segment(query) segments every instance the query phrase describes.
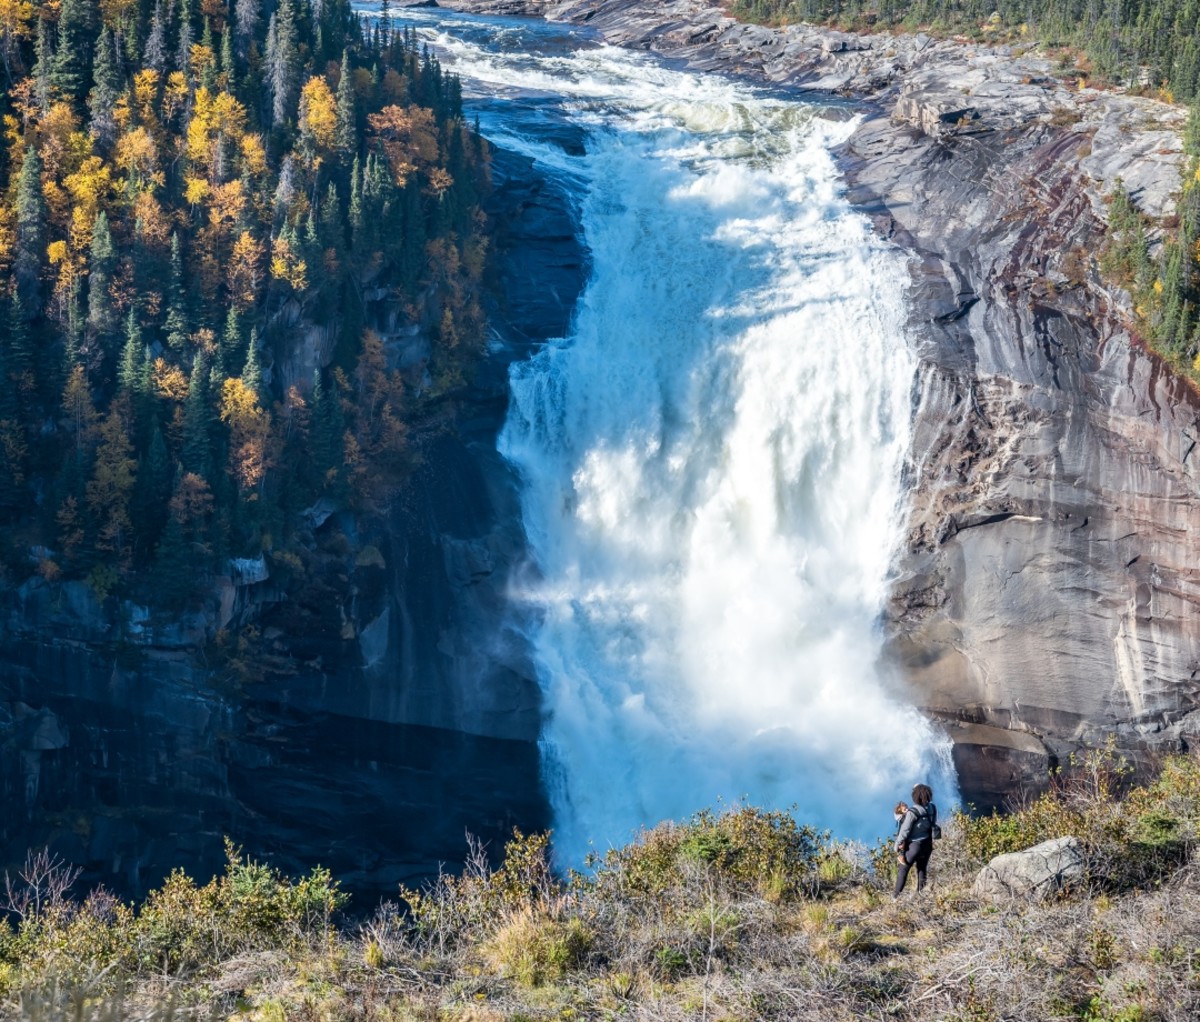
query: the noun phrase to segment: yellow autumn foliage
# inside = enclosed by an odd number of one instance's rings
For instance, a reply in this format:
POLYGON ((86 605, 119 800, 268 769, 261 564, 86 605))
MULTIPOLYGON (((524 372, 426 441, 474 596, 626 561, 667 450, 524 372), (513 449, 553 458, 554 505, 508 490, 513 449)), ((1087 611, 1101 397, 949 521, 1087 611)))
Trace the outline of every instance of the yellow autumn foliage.
POLYGON ((185 187, 184 191, 185 199, 192 206, 198 205, 205 200, 212 190, 208 181, 204 178, 190 176, 185 179, 185 187))
POLYGON ((214 96, 205 87, 196 90, 192 115, 187 132, 187 156, 197 167, 210 171, 216 155, 217 147, 224 141, 238 142, 244 133, 247 119, 247 111, 239 101, 227 92, 219 92, 214 96))
POLYGON ((303 87, 300 100, 300 127, 302 132, 312 139, 319 149, 330 150, 334 147, 337 125, 336 100, 324 78, 320 76, 313 76, 303 87))
POLYGON ((307 288, 307 263, 295 253, 286 239, 280 236, 272 242, 271 275, 274 279, 286 281, 295 291, 302 291, 307 288))
POLYGON ((227 378, 222 385, 220 419, 230 428, 230 471, 243 491, 256 486, 262 479, 268 465, 268 444, 270 429, 270 416, 260 407, 257 393, 240 378, 227 378))
POLYGON ((261 134, 248 134, 242 137, 240 145, 244 167, 253 175, 262 175, 267 173, 268 168, 265 148, 261 134))

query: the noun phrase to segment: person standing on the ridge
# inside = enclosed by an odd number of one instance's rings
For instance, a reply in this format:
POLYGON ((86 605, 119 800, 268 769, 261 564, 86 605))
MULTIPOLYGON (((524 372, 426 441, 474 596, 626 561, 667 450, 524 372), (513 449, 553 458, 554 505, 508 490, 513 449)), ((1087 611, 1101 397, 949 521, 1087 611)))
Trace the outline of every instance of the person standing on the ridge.
POLYGON ((927 876, 927 867, 932 852, 934 837, 938 830, 936 822, 937 812, 932 802, 932 790, 926 784, 916 784, 912 792, 912 806, 908 809, 900 823, 895 842, 895 848, 899 864, 894 895, 898 898, 905 886, 910 869, 915 864, 917 871, 917 892, 923 890, 927 876))

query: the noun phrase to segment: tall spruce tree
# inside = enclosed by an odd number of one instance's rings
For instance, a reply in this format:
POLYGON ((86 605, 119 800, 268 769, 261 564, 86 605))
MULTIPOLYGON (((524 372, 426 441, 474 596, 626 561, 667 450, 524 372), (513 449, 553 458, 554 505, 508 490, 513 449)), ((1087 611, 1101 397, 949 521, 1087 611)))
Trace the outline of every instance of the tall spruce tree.
POLYGON ((171 241, 171 248, 167 300, 167 314, 164 327, 168 346, 177 353, 182 353, 186 346, 190 335, 190 328, 187 307, 187 296, 184 283, 182 251, 178 233, 173 233, 171 241))
POLYGON ((259 400, 265 403, 262 388, 262 376, 258 353, 257 329, 252 329, 247 349, 247 357, 241 375, 242 382, 259 397, 259 400))
POLYGON ((189 78, 191 71, 191 50, 194 39, 191 0, 181 0, 180 8, 179 31, 176 50, 175 63, 176 68, 189 78))
POLYGON ((156 0, 152 18, 150 32, 145 45, 144 62, 147 67, 160 73, 165 73, 169 63, 167 41, 167 16, 164 11, 162 0, 156 0))
POLYGON ((111 289, 118 258, 111 234, 107 214, 102 210, 96 215, 89 255, 87 327, 97 336, 105 339, 117 330, 116 316, 111 289))
POLYGON ((91 86, 91 57, 93 50, 92 31, 97 19, 93 0, 63 0, 58 21, 58 41, 50 77, 51 88, 74 105, 81 106, 91 86))
POLYGON ((51 86, 54 58, 54 51, 49 22, 44 18, 38 17, 35 41, 34 93, 39 109, 43 116, 48 112, 51 100, 51 86))
POLYGON ((201 351, 197 356, 192 367, 187 395, 184 405, 183 426, 180 454, 180 461, 185 470, 207 480, 210 467, 210 441, 212 418, 208 396, 210 371, 206 356, 201 351))
POLYGON ((283 125, 290 122, 295 115, 299 80, 299 56, 297 48, 297 31, 292 0, 281 0, 273 19, 272 46, 267 58, 268 83, 272 97, 271 115, 273 125, 283 125))
MULTIPOLYGON (((143 365, 144 349, 136 309, 131 308, 127 317, 125 342, 118 371, 118 385, 121 391, 130 394, 132 399, 140 394, 143 377, 143 365)), ((136 407, 137 401, 132 403, 136 407)))
POLYGON ((234 10, 235 30, 238 53, 245 58, 249 53, 250 47, 256 36, 261 19, 261 0, 236 0, 234 10))
POLYGON ((120 65, 120 57, 113 32, 106 25, 97 40, 93 73, 94 84, 88 99, 88 107, 91 115, 90 132, 105 149, 110 149, 116 141, 117 127, 115 116, 115 108, 123 87, 123 78, 120 65))
POLYGON ((201 44, 211 57, 206 61, 202 70, 200 80, 200 85, 209 90, 210 94, 216 92, 218 69, 216 63, 216 53, 210 20, 207 16, 204 20, 201 38, 201 44))
POLYGON ((30 145, 25 151, 17 183, 16 208, 16 243, 13 266, 13 271, 16 287, 25 315, 32 318, 42 309, 41 274, 46 246, 44 227, 46 214, 41 177, 42 165, 37 149, 30 145))
POLYGON ((0 408, 0 418, 10 417, 19 422, 27 422, 36 386, 36 369, 30 329, 19 292, 14 292, 12 298, 6 303, 4 336, 0 340, 0 352, 3 358, 3 372, 0 376, 0 388, 4 389, 5 408, 12 408, 12 415, 0 408))
POLYGON ((335 136, 335 145, 344 160, 349 160, 355 156, 357 148, 357 115, 354 88, 354 78, 348 50, 343 50, 340 76, 336 95, 337 107, 337 124, 335 136))

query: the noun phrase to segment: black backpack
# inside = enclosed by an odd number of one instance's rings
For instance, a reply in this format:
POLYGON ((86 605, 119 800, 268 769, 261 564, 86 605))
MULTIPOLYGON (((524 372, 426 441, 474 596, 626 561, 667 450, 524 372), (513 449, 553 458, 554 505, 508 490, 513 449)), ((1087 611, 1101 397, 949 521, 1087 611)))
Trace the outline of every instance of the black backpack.
MULTIPOLYGON (((942 831, 940 827, 937 823, 937 813, 936 806, 932 804, 925 807, 912 806, 909 810, 916 818, 918 824, 923 816, 928 817, 930 828, 928 836, 933 840, 940 840, 942 837, 942 831), (921 808, 925 809, 923 813, 919 811, 921 808)), ((916 824, 913 825, 915 830, 916 824)))

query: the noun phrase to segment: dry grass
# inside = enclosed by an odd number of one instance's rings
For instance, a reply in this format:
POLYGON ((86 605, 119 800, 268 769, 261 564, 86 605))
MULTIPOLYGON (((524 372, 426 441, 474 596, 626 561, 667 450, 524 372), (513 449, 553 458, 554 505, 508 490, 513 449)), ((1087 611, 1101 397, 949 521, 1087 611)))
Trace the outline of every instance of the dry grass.
MULTIPOLYGON (((409 912, 388 904, 357 926, 310 925, 290 934, 286 950, 267 941, 225 940, 227 951, 202 961, 176 953, 163 960, 190 964, 157 969, 124 952, 107 963, 80 955, 70 984, 45 972, 47 934, 11 933, 0 945, 0 980, 11 990, 0 1017, 27 1020, 193 1019, 481 1022, 594 1019, 645 1020, 874 1020, 970 1022, 1180 1022, 1200 1018, 1200 866, 1193 837, 1200 818, 1200 760, 1170 763, 1158 783, 1118 799, 1110 778, 1098 772, 1003 821, 950 820, 931 864, 929 889, 892 900, 886 869, 874 872, 849 850, 770 815, 740 810, 650 832, 639 842, 608 857, 588 879, 560 880, 549 873, 544 837, 515 839, 500 870, 477 853, 463 876, 444 878, 413 899, 409 912), (1066 821, 1079 827, 1092 873, 1073 895, 1045 903, 979 901, 970 890, 981 855, 1036 840, 1066 821)), ((197 924, 205 935, 254 921, 236 900, 197 924)), ((192 899, 187 910, 195 915, 206 903, 192 899)))

